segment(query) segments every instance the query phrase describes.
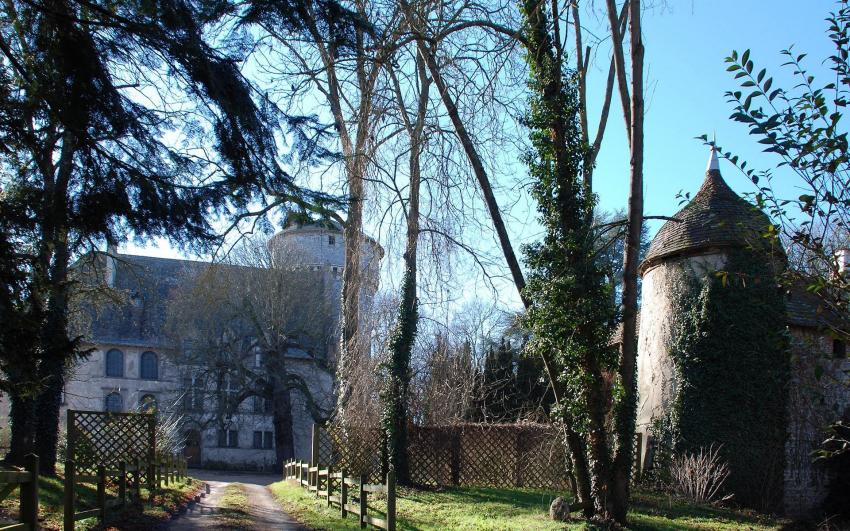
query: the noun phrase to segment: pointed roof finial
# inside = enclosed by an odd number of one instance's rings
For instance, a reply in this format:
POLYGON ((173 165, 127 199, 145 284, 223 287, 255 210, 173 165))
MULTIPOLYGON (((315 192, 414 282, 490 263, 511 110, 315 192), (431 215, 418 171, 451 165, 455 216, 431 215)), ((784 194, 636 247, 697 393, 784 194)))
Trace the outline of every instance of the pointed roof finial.
POLYGON ((706 170, 707 172, 710 171, 715 170, 719 171, 719 163, 716 146, 713 141, 710 145, 710 156, 706 170))

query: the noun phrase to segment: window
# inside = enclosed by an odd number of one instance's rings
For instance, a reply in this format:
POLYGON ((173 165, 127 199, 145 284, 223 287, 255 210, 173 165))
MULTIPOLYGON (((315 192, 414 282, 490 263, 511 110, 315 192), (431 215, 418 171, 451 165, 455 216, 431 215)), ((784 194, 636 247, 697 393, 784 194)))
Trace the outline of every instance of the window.
POLYGON ((183 388, 184 392, 183 399, 183 406, 186 411, 203 411, 204 387, 203 383, 199 377, 194 376, 192 377, 187 377, 183 379, 183 388))
POLYGON ((124 356, 123 352, 117 349, 111 349, 106 354, 106 365, 105 369, 107 377, 124 377, 124 356))
POLYGON ((148 351, 143 353, 142 353, 140 361, 140 378, 150 380, 158 380, 158 360, 157 356, 154 352, 148 351))
POLYGON ((271 401, 263 397, 255 396, 253 399, 253 412, 257 414, 267 414, 272 412, 271 401))
POLYGON ((141 397, 139 404, 139 408, 141 412, 146 413, 156 413, 157 409, 157 402, 155 396, 151 394, 146 394, 141 397))
POLYGON ((328 245, 330 246, 334 246, 336 242, 336 239, 334 235, 329 235, 328 238, 328 245))
POLYGON ((115 413, 123 411, 123 400, 119 392, 112 392, 107 394, 105 398, 105 404, 104 411, 111 412, 115 413))
POLYGON ((274 444, 273 441, 273 432, 269 431, 253 431, 253 449, 273 449, 274 444))
POLYGON ((837 339, 833 339, 833 357, 837 359, 842 359, 847 357, 846 348, 846 344, 843 340, 837 339))
POLYGON ((218 430, 218 447, 238 448, 238 430, 218 430))

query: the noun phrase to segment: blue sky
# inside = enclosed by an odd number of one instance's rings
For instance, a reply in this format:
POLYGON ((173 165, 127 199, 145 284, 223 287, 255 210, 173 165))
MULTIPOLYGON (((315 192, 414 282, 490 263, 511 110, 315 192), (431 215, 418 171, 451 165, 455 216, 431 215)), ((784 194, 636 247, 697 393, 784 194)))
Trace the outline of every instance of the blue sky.
MULTIPOLYGON (((777 160, 762 153, 759 146, 743 125, 728 120, 732 107, 726 100, 724 93, 737 87, 723 60, 733 50, 743 51, 748 48, 757 67, 767 67, 768 72, 778 72, 783 59, 779 51, 793 44, 796 51, 809 53, 808 65, 813 73, 826 72, 819 62, 831 52, 824 19, 835 4, 827 1, 811 0, 806 2, 741 0, 737 1, 673 0, 667 9, 648 13, 644 18, 644 42, 646 50, 647 108, 645 123, 645 210, 648 215, 671 215, 679 208, 676 195, 680 190, 695 193, 702 181, 708 156, 707 148, 693 138, 703 133, 716 134, 718 144, 740 154, 758 168, 771 167, 777 160)), ((628 159, 624 127, 619 113, 610 122, 595 176, 602 209, 622 208, 627 202, 628 159)), ((721 170, 728 183, 740 193, 753 191, 752 184, 726 161, 721 161, 721 170)), ((789 195, 795 192, 789 179, 782 183, 782 190, 789 195)), ((660 227, 660 222, 651 222, 651 235, 660 227)), ((778 84, 783 76, 776 76, 778 84)))
MULTIPOLYGON (((782 75, 779 66, 784 60, 779 51, 792 45, 797 53, 808 52, 807 67, 824 82, 827 71, 820 62, 831 52, 824 19, 837 4, 825 0, 793 1, 717 0, 668 0, 663 8, 652 8, 643 18, 646 75, 645 164, 645 211, 647 215, 672 215, 680 206, 676 196, 680 191, 694 193, 702 182, 709 151, 696 137, 701 134, 716 135, 718 144, 739 154, 757 168, 773 167, 777 160, 761 153, 759 146, 743 125, 729 121, 731 107, 723 93, 738 88, 723 59, 733 50, 742 51, 749 48, 757 68, 765 67, 776 78, 774 86, 789 86, 788 77, 782 75)), ((625 209, 628 192, 628 152, 619 100, 615 94, 605 138, 594 176, 602 210, 625 209)), ((522 200, 510 213, 508 225, 516 246, 535 237, 534 209, 522 200)), ((608 61, 604 49, 597 65, 592 66, 588 95, 591 128, 595 124, 602 98, 608 61)), ((741 194, 754 190, 752 184, 728 163, 721 160, 721 170, 728 183, 741 194)), ((178 256, 166 243, 156 242, 144 249, 128 243, 126 250, 133 253, 178 256)), ((605 21, 585 14, 583 22, 599 35, 606 33, 605 21)), ((796 198, 793 181, 779 173, 778 182, 784 195, 796 198)), ((500 288, 502 302, 510 306, 518 302, 509 283, 500 288)), ((466 283, 479 296, 487 291, 472 275, 466 283)), ((661 223, 653 220, 650 224, 650 234, 655 234, 661 223)), ((504 207, 510 200, 510 190, 501 199, 504 207)))

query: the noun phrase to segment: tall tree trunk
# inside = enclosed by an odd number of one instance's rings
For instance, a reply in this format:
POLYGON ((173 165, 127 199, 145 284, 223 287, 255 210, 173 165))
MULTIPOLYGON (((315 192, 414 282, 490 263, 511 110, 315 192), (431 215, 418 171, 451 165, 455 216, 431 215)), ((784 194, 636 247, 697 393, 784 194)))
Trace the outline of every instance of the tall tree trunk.
POLYGON ((26 463, 24 457, 35 450, 34 442, 36 413, 36 399, 27 393, 13 392, 10 396, 10 425, 11 431, 10 450, 5 459, 8 464, 16 466, 22 466, 26 463))
MULTIPOLYGON (((461 117, 457 107, 443 79, 434 53, 422 39, 417 39, 417 48, 427 67, 464 150, 476 176, 504 256, 521 299, 526 309, 531 303, 523 294, 525 279, 513 248, 487 174, 482 161, 461 117)), ((564 422, 578 489, 579 504, 586 516, 591 516, 593 510, 589 466, 586 447, 580 436, 573 428, 570 419, 565 417, 564 422)), ((563 394, 558 385, 551 356, 543 356, 543 361, 557 404, 563 394)), ((416 20, 407 1, 399 0, 408 23, 413 27, 417 27, 416 20)))
POLYGON ((274 435, 275 439, 276 471, 282 471, 284 463, 288 460, 295 458, 294 447, 294 442, 293 421, 291 397, 291 390, 276 379, 275 380, 272 397, 272 404, 274 435))
POLYGON ((421 168, 421 155, 424 143, 423 132, 427 111, 431 82, 420 55, 416 62, 420 91, 415 120, 409 118, 397 79, 393 76, 399 106, 410 140, 409 169, 410 173, 409 200, 407 212, 407 233, 404 257, 405 268, 398 317, 390 344, 390 354, 388 387, 385 393, 385 406, 383 423, 385 447, 383 452, 385 470, 391 463, 395 472, 397 482, 402 485, 410 484, 407 446, 409 386, 411 375, 410 363, 413 344, 417 331, 418 323, 417 298, 417 255, 419 232, 421 168))
POLYGON ((630 133, 631 158, 630 163, 630 189, 628 219, 628 230, 625 242, 623 282, 623 329, 619 372, 624 392, 616 417, 618 442, 614 473, 614 517, 618 522, 625 523, 628 509, 629 489, 634 449, 635 420, 637 399, 636 376, 637 338, 636 322, 638 301, 638 265, 640 258, 640 240, 643 218, 643 114, 644 110, 643 91, 643 61, 644 51, 641 34, 640 0, 629 0, 632 82, 630 133))

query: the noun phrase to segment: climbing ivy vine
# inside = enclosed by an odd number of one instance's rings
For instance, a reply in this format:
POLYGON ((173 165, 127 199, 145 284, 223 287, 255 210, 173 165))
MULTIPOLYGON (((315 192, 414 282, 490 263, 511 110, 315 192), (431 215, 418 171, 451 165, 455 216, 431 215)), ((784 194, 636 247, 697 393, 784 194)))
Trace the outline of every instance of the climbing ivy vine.
POLYGON ((671 353, 676 372, 676 391, 671 418, 677 452, 691 452, 719 443, 732 472, 725 487, 733 493, 737 502, 765 510, 781 509, 787 415, 787 402, 790 367, 784 296, 778 284, 775 270, 770 258, 746 249, 730 251, 722 272, 701 276, 682 274, 682 292, 676 296, 674 332, 671 353))

